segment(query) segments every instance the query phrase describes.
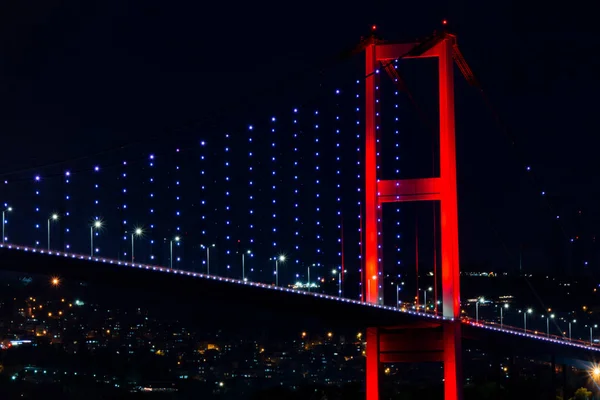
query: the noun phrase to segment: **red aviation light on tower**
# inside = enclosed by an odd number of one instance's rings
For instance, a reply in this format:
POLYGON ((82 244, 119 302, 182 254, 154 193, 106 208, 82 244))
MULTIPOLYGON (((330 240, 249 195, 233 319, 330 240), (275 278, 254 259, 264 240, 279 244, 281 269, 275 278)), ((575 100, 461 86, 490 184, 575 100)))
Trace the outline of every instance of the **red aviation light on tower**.
POLYGON ((442 22, 443 25, 447 25, 447 21, 445 18, 442 22))
POLYGON ((371 29, 373 30, 371 31, 374 31, 378 28, 377 27, 376 25, 372 25, 371 29))

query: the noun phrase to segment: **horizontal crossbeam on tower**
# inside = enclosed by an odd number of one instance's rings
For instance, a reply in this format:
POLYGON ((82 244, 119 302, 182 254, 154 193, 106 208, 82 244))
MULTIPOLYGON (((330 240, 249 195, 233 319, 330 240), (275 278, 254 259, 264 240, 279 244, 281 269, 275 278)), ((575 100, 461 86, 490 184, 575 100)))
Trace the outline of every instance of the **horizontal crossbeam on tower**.
POLYGON ((377 184, 377 192, 379 203, 394 202, 419 201, 429 201, 440 200, 441 196, 441 183, 440 178, 421 178, 417 179, 387 180, 380 180, 377 184))

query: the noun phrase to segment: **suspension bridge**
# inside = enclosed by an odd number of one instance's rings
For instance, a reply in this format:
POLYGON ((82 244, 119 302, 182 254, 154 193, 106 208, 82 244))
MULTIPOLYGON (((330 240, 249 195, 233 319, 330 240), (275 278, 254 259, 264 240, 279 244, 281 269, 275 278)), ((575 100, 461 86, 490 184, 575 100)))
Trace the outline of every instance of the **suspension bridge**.
POLYGON ((367 329, 366 388, 367 400, 378 400, 381 363, 430 361, 444 364, 445 400, 462 399, 461 343, 466 337, 486 341, 511 340, 515 347, 537 348, 541 354, 554 354, 553 364, 570 359, 592 359, 600 349, 589 342, 466 317, 461 313, 457 181, 454 109, 454 64, 471 84, 476 80, 458 48, 455 36, 444 31, 416 43, 388 43, 372 35, 364 39, 358 49, 364 55, 365 72, 351 87, 331 87, 319 106, 293 106, 273 116, 217 133, 200 131, 192 138, 168 138, 160 144, 149 142, 75 160, 0 175, 2 210, 2 241, 0 245, 0 264, 3 269, 51 274, 84 279, 119 279, 127 275, 132 282, 163 282, 162 286, 197 288, 250 294, 252 298, 282 299, 315 312, 333 307, 335 315, 356 315, 367 329), (397 112, 401 81, 398 65, 408 59, 437 59, 439 108, 439 171, 432 176, 415 179, 401 179, 400 141, 402 136, 397 112), (397 202, 433 202, 439 248, 434 250, 434 291, 429 303, 419 304, 419 296, 400 303, 401 280, 411 273, 402 266, 400 211, 397 202), (335 288, 327 293, 326 284, 335 288))

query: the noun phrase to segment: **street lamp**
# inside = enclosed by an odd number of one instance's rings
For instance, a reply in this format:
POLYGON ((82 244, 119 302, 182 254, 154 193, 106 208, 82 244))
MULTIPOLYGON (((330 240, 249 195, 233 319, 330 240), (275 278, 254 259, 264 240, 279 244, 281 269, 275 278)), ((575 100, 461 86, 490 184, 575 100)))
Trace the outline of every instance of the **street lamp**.
POLYGON ((241 255, 242 259, 242 279, 244 282, 248 280, 246 279, 245 274, 245 254, 251 255, 252 254, 251 250, 248 250, 244 253, 243 251, 241 255))
POLYGON ((93 242, 94 238, 94 229, 98 230, 103 226, 102 221, 98 220, 95 220, 90 227, 90 246, 91 244, 90 255, 93 256, 94 254, 94 246, 93 242))
POLYGON ((550 314, 550 315, 546 317, 547 323, 547 337, 549 337, 549 319, 553 319, 555 316, 554 314, 550 314))
POLYGON ((572 340, 572 334, 571 325, 572 323, 576 323, 576 320, 572 320, 574 321, 568 323, 569 333, 569 340, 572 340))
POLYGON ((335 269, 333 269, 332 272, 333 276, 334 275, 338 274, 338 296, 341 297, 342 293, 341 289, 342 273, 342 272, 335 269))
POLYGON ((204 249, 206 249, 206 253, 207 271, 207 275, 210 275, 210 255, 209 250, 210 252, 210 247, 215 247, 215 244, 209 245, 211 246, 200 244, 200 247, 204 249))
POLYGON ((310 265, 308 265, 307 270, 307 289, 309 293, 310 291, 310 265))
POLYGON ((590 324, 590 342, 592 346, 593 344, 593 328, 597 328, 598 326, 599 325, 595 325, 591 326, 590 324))
POLYGON ((400 301, 399 299, 400 285, 399 283, 395 286, 397 287, 396 294, 396 308, 399 308, 400 301))
POLYGON ((134 262, 134 237, 136 236, 141 237, 143 234, 144 233, 142 228, 138 227, 132 232, 131 237, 131 261, 134 262))
POLYGON ((534 311, 530 308, 525 311, 527 312, 524 312, 524 331, 527 332, 527 319, 526 321, 527 314, 530 314, 534 311))
POLYGON ((509 309, 509 305, 510 304, 506 303, 502 306, 504 307, 500 307, 500 326, 502 330, 503 324, 503 308, 509 309))
POLYGON ((485 300, 482 296, 481 298, 478 298, 476 302, 476 321, 478 324, 479 316, 479 304, 480 302, 483 303, 485 302, 485 300))
POLYGON ((593 366, 591 370, 591 375, 594 380, 595 381, 597 382, 600 378, 600 367, 596 365, 597 366, 593 366))
POLYGON ((57 221, 59 218, 58 214, 54 213, 48 218, 47 223, 47 246, 49 251, 50 249, 50 243, 51 225, 51 221, 57 221))
POLYGON ((275 257, 276 272, 275 270, 276 280, 276 286, 280 286, 278 284, 278 266, 279 262, 285 262, 286 259, 284 255, 279 255, 281 256, 275 257))
POLYGON ((180 237, 179 236, 175 236, 174 239, 170 240, 170 267, 172 270, 173 266, 173 242, 178 242, 180 241, 180 237))
POLYGON ((12 207, 8 206, 5 210, 2 211, 2 243, 5 243, 5 223, 6 221, 5 216, 6 212, 12 212, 12 207))
POLYGON ((433 289, 434 288, 430 287, 426 289, 428 290, 424 290, 424 311, 426 314, 427 310, 427 291, 432 291, 433 289))

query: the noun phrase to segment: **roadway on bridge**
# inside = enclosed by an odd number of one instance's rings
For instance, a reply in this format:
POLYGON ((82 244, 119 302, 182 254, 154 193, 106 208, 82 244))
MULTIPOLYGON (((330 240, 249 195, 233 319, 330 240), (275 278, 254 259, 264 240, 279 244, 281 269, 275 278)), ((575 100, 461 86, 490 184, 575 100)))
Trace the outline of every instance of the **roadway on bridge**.
MULTIPOLYGON (((319 319, 330 326, 361 329, 371 326, 429 326, 443 323, 442 317, 400 309, 389 306, 374 306, 357 301, 323 294, 306 292, 262 283, 250 282, 151 265, 139 264, 102 258, 48 251, 0 243, 0 270, 62 277, 105 286, 111 290, 141 290, 198 306, 189 308, 200 313, 204 307, 214 305, 216 301, 225 309, 233 309, 242 305, 269 311, 275 317, 283 315, 299 318, 319 319)), ((585 360, 594 361, 600 354, 600 349, 587 347, 577 343, 570 343, 554 338, 524 334, 516 330, 503 329, 493 324, 476 323, 465 320, 463 324, 463 338, 468 341, 476 341, 482 347, 497 351, 500 346, 505 353, 540 355, 552 354, 565 360, 585 360)))

